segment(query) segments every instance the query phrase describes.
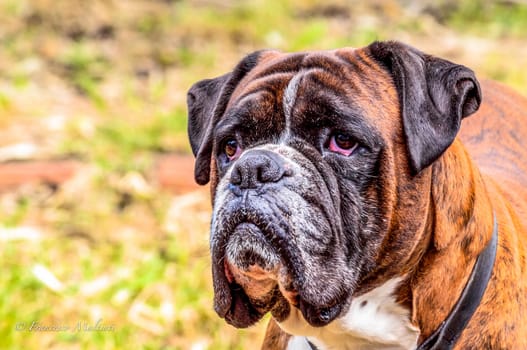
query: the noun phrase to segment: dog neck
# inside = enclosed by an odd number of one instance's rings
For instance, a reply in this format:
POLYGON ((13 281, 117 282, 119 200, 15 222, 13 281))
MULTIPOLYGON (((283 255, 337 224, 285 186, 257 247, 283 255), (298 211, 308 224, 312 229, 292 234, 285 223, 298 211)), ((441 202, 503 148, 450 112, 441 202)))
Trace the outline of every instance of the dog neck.
POLYGON ((478 257, 485 248, 493 233, 493 210, 481 175, 471 160, 461 143, 456 141, 432 167, 432 191, 431 210, 433 221, 430 234, 431 240, 429 248, 420 261, 415 272, 409 281, 412 298, 412 323, 417 325, 421 331, 419 343, 428 338, 448 316, 464 289, 478 257), (468 175, 465 169, 473 169, 468 175))

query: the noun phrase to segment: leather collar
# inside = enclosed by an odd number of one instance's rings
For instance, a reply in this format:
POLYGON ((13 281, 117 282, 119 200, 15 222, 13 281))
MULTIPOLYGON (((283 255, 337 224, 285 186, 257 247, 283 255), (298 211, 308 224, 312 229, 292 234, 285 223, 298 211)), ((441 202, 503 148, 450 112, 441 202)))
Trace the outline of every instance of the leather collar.
MULTIPOLYGON (((485 292, 492 273, 494 263, 497 251, 498 235, 498 225, 494 212, 493 214, 493 232, 492 237, 478 257, 467 283, 460 297, 448 316, 434 333, 418 346, 416 350, 448 350, 452 349, 478 307, 485 292)), ((317 350, 316 346, 308 341, 311 350, 317 350)))

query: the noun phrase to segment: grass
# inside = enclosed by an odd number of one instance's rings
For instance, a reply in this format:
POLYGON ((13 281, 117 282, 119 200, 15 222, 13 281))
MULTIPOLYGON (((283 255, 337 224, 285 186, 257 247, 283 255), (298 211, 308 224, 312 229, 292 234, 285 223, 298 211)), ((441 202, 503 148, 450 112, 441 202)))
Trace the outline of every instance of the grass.
POLYGON ((466 28, 466 22, 471 23, 471 31, 475 33, 482 34, 488 37, 499 38, 512 36, 514 37, 525 38, 527 31, 527 6, 515 6, 511 3, 495 1, 474 0, 468 1, 460 2, 458 9, 449 16, 448 23, 452 25, 459 30, 466 28))
POLYGON ((149 181, 156 156, 168 152, 187 153, 185 93, 191 84, 200 79, 216 76, 230 70, 243 55, 265 47, 288 51, 368 45, 372 40, 399 39, 474 68, 479 76, 498 79, 527 95, 527 71, 523 70, 527 36, 527 5, 479 0, 445 1, 419 9, 420 2, 409 2, 414 7, 403 7, 394 1, 378 2, 333 0, 329 2, 264 0, 215 2, 159 1, 103 1, 57 0, 52 7, 47 0, 0 0, 2 50, 0 54, 0 146, 29 141, 43 148, 47 157, 74 157, 83 161, 84 167, 73 180, 57 188, 44 184, 29 184, 0 194, 0 349, 253 349, 262 337, 266 322, 247 330, 235 330, 217 317, 212 309, 212 291, 208 245, 210 210, 208 190, 176 195, 161 190, 149 181), (94 326, 100 319, 111 331, 72 331, 78 323, 94 326), (32 323, 70 327, 69 331, 28 331, 32 323), (59 289, 54 285, 53 276, 59 281, 59 289))
POLYGON ((122 172, 131 171, 138 171, 145 172, 151 165, 151 154, 173 151, 185 152, 189 147, 186 140, 186 111, 180 108, 165 112, 159 112, 153 115, 141 113, 139 117, 133 121, 117 118, 103 121, 94 126, 93 132, 85 134, 79 129, 83 127, 74 122, 69 125, 70 132, 77 136, 73 138, 68 138, 62 146, 61 152, 67 154, 74 154, 87 158, 105 170, 122 172))

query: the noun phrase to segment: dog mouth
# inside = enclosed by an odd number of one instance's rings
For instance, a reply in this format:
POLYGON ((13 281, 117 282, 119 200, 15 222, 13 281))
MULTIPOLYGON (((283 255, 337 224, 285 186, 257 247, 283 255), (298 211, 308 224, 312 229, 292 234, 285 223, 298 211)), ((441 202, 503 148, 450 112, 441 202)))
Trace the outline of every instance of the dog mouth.
POLYGON ((216 312, 229 323, 238 328, 245 328, 259 321, 266 313, 271 312, 276 319, 282 321, 288 317, 291 306, 299 309, 308 323, 317 327, 325 326, 339 316, 347 299, 347 295, 340 295, 328 301, 310 301, 304 294, 305 269, 294 246, 278 232, 272 230, 272 224, 260 225, 250 222, 241 222, 233 226, 232 232, 225 236, 225 243, 216 245, 217 249, 213 249, 213 276, 215 296, 214 304, 216 312))

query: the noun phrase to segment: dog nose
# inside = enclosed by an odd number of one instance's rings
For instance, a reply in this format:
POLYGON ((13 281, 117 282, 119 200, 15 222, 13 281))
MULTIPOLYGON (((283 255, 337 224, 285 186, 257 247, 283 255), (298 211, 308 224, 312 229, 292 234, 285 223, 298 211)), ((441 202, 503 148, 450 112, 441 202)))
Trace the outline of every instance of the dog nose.
POLYGON ((291 169, 285 161, 279 154, 266 150, 252 150, 245 153, 241 158, 237 160, 232 171, 230 179, 231 184, 238 186, 242 189, 256 188, 265 183, 276 182, 280 181, 283 177, 292 175, 291 169))

